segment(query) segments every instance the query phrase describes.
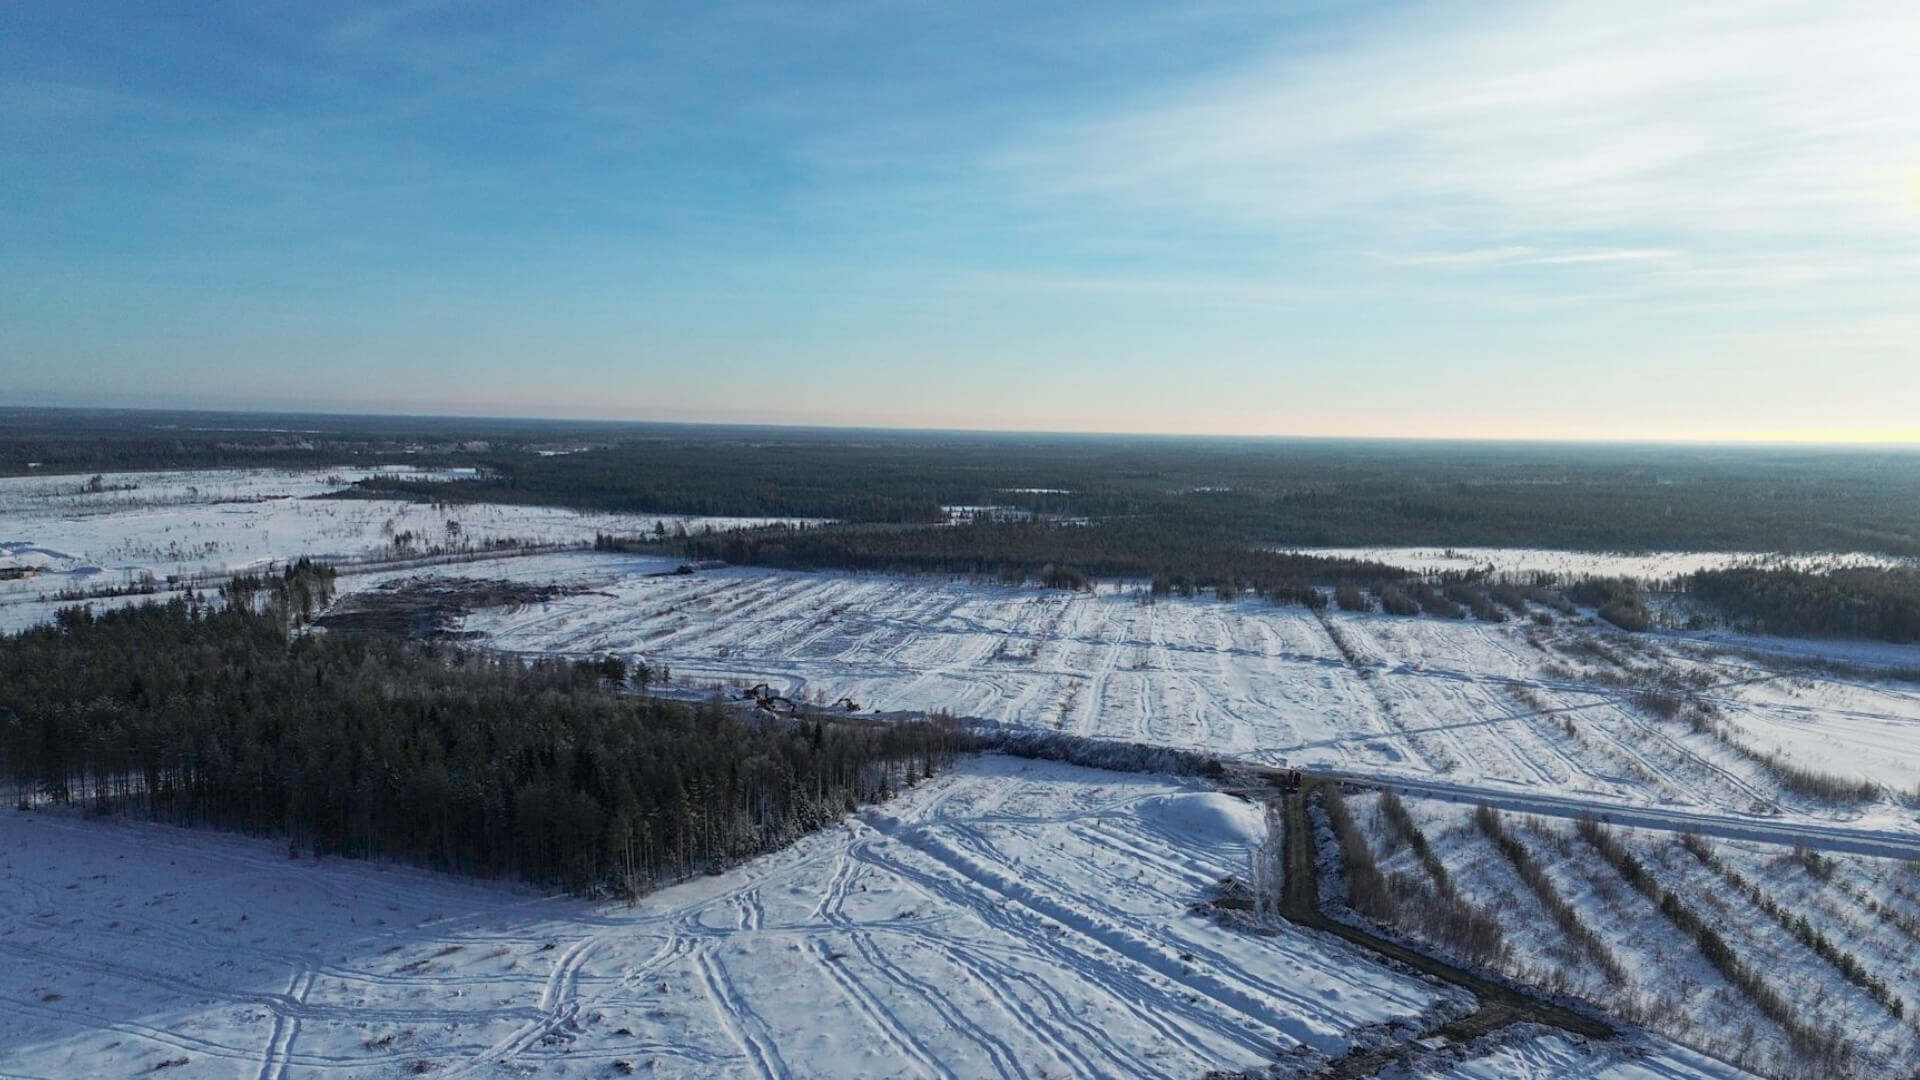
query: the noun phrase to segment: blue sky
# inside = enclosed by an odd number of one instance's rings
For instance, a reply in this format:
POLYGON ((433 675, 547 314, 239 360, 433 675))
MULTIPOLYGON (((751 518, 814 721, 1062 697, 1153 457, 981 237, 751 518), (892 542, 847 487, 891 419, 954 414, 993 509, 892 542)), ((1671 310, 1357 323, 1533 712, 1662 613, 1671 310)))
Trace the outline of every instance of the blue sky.
POLYGON ((1118 431, 1594 438, 1920 439, 1920 4, 1868 0, 1614 3, 816 4, 145 3, 0 8, 0 401, 1118 431))

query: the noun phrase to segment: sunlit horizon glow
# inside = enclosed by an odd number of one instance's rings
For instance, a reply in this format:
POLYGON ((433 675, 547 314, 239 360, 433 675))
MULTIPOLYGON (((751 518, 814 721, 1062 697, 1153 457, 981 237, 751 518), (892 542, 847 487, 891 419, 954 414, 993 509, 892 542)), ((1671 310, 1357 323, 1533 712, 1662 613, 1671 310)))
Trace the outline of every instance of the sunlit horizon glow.
POLYGON ((683 11, 608 4, 536 13, 413 3, 356 3, 270 12, 225 4, 183 20, 138 3, 8 8, 0 21, 0 403, 442 414, 991 430, 1627 441, 1920 443, 1920 6, 1875 0, 1587 4, 1569 0, 1442 6, 1328 0, 1276 13, 1272 5, 1066 7, 728 4, 683 11))

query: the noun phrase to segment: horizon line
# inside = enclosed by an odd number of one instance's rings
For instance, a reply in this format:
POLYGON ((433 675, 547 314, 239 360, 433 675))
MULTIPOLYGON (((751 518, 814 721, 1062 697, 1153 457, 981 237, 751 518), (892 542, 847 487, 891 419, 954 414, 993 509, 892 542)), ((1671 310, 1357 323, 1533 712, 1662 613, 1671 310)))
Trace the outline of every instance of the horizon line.
POLYGON ((294 416, 346 419, 377 419, 572 424, 600 426, 649 426, 819 432, 1128 439, 1203 439, 1288 442, 1372 442, 1474 444, 1530 444, 1588 446, 1795 447, 1810 448, 1920 450, 1920 428, 1911 432, 1807 433, 1773 431, 1687 435, 1450 435, 1316 434, 1230 431, 1141 431, 819 422, 782 422, 777 420, 625 418, 479 412, 423 412, 404 409, 353 411, 291 407, 222 408, 162 406, 16 404, 0 401, 0 410, 17 413, 115 413, 255 417, 294 416))

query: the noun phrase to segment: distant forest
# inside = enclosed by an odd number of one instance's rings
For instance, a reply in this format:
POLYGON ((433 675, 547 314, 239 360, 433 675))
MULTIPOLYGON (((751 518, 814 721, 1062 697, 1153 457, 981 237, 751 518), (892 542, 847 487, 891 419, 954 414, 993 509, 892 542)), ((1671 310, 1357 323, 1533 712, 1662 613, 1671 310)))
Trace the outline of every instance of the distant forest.
POLYGON ((373 497, 523 503, 642 513, 814 517, 875 524, 930 524, 944 520, 946 506, 1005 506, 1048 520, 1133 521, 1251 547, 1378 545, 1534 546, 1578 550, 1863 551, 1920 556, 1920 451, 1887 449, 1651 446, 967 434, 434 418, 286 416, 0 409, 0 474, 101 471, 243 465, 302 467, 383 463, 478 466, 485 478, 451 483, 369 480, 357 494, 373 497))
MULTIPOLYGON (((478 467, 481 478, 443 483, 383 477, 360 483, 347 497, 536 504, 618 512, 834 519, 823 527, 681 537, 607 536, 600 544, 770 566, 962 573, 1076 588, 1101 575, 1151 579, 1155 593, 1259 594, 1280 602, 1456 618, 1504 619, 1572 608, 1557 589, 1522 594, 1473 580, 1413 581, 1402 571, 1361 561, 1286 554, 1277 549, 1347 546, 1520 546, 1592 551, 1874 552, 1920 558, 1920 451, 1887 449, 1637 446, 975 434, 475 419, 0 409, 0 475, 225 466, 310 467, 387 464, 478 467), (1001 507, 1000 513, 950 525, 950 507, 1001 507)), ((1787 572, 1776 567, 1698 576, 1679 585, 1737 625, 1765 632, 1913 640, 1913 574, 1897 571, 1787 572)), ((1645 629, 1659 620, 1634 587, 1589 585, 1575 601, 1625 629, 1645 629)))
POLYGON ((469 874, 510 875, 585 891, 639 895, 661 883, 720 868, 779 846, 944 766, 965 740, 941 723, 866 724, 750 717, 717 703, 695 706, 615 692, 625 673, 619 660, 534 662, 415 647, 381 634, 297 634, 292 629, 323 604, 331 588, 332 570, 304 562, 280 576, 236 580, 219 602, 178 600, 95 615, 67 608, 53 624, 0 639, 0 770, 24 806, 42 798, 137 811, 161 820, 286 836, 295 852, 395 858, 469 874))
POLYGON ((1697 598, 1719 610, 1734 626, 1773 635, 1868 638, 1898 643, 1920 642, 1920 571, 1908 568, 1858 567, 1817 573, 1780 568, 1736 568, 1696 573, 1687 580, 1687 589, 1697 598))
POLYGON ((926 572, 994 577, 1009 583, 1032 581, 1055 587, 1085 589, 1094 577, 1150 578, 1156 593, 1186 595, 1207 591, 1232 596, 1250 591, 1279 601, 1319 606, 1326 601, 1314 584, 1351 581, 1369 586, 1405 578, 1404 570, 1372 562, 1283 553, 1254 548, 1234 531, 1127 517, 1089 526, 979 520, 946 527, 899 528, 856 525, 768 529, 671 537, 662 542, 639 538, 600 537, 596 545, 607 550, 644 550, 658 545, 693 558, 801 569, 831 568, 902 572, 926 572))

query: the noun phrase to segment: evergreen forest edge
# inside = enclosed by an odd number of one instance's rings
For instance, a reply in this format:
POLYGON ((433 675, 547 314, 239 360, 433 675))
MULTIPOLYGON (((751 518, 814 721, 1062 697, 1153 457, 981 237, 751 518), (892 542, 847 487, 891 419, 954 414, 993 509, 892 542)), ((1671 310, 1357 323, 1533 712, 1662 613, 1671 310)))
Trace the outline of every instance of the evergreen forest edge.
POLYGON ((716 700, 697 705, 622 692, 619 662, 522 661, 373 634, 310 634, 299 629, 331 596, 332 568, 303 561, 277 575, 236 578, 216 597, 179 598, 94 614, 82 607, 63 609, 54 623, 0 638, 0 767, 23 810, 43 800, 287 838, 291 853, 388 858, 471 875, 510 876, 584 893, 637 896, 666 883, 725 867, 779 847, 932 774, 970 746, 968 737, 947 720, 882 723, 749 716, 716 700))

